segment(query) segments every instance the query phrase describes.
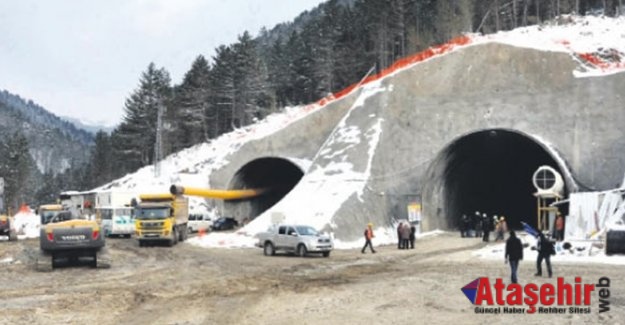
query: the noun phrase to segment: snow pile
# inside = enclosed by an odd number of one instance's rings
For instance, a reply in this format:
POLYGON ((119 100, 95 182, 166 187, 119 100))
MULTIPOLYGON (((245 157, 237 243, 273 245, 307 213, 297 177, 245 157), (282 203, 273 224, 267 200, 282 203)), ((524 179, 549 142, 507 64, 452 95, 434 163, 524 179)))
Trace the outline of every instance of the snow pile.
MULTIPOLYGON (((606 264, 625 265, 625 255, 619 255, 607 256, 603 247, 603 243, 596 241, 584 241, 567 240, 555 243, 556 255, 551 257, 552 264, 561 262, 570 263, 599 263, 606 264), (567 242, 572 246, 568 249, 563 248, 567 242)), ((490 260, 498 260, 503 261, 505 254, 505 242, 499 242, 490 244, 483 248, 473 252, 473 256, 490 260)), ((528 246, 523 251, 525 261, 535 262, 537 258, 537 251, 531 247, 536 247, 536 238, 525 233, 517 233, 523 244, 528 246)))
POLYGON ((490 42, 494 42, 546 51, 562 52, 571 53, 582 65, 573 73, 578 77, 586 77, 610 74, 625 71, 625 15, 616 18, 589 16, 562 16, 557 22, 557 24, 539 25, 530 26, 483 36, 475 37, 472 44, 482 44, 490 42))
POLYGON ((38 238, 40 233, 40 221, 39 217, 31 211, 23 212, 21 211, 14 216, 14 229, 16 230, 19 239, 32 238, 38 238))
POLYGON ((254 247, 258 240, 256 237, 251 236, 241 233, 224 233, 214 232, 207 235, 190 238, 187 242, 193 245, 202 247, 207 248, 215 247, 220 248, 249 248, 254 247))

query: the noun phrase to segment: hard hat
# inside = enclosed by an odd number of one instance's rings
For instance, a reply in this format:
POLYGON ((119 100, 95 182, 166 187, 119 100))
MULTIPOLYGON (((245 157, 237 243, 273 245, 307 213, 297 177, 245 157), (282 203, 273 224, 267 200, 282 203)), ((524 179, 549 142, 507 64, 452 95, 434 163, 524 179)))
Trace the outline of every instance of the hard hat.
POLYGON ((373 227, 373 224, 372 223, 368 223, 368 227, 373 227))
POLYGON ((504 216, 501 216, 500 219, 501 221, 505 220, 504 216))

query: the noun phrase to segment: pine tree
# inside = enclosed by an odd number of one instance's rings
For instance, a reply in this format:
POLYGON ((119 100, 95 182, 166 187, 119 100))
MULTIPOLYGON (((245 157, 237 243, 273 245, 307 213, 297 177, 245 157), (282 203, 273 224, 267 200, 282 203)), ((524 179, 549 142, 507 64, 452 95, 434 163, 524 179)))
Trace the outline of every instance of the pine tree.
POLYGON ((116 149, 117 157, 123 162, 122 167, 123 171, 133 171, 143 166, 153 163, 154 157, 154 150, 157 128, 157 113, 160 105, 169 105, 171 98, 170 80, 169 73, 163 68, 157 69, 154 63, 150 63, 147 69, 141 76, 139 86, 125 102, 125 114, 123 121, 117 129, 117 136, 120 140, 116 149))
POLYGON ((302 32, 301 37, 297 32, 293 32, 286 44, 286 55, 289 61, 289 69, 290 83, 293 88, 293 94, 291 100, 292 103, 297 104, 309 103, 316 99, 315 92, 314 72, 311 41, 312 37, 315 33, 314 26, 307 25, 302 32))
POLYGON ((0 173, 4 178, 5 183, 4 198, 5 207, 10 209, 15 213, 21 204, 30 202, 35 191, 35 183, 31 176, 36 176, 36 166, 29 152, 29 146, 28 141, 24 135, 20 132, 16 132, 4 143, 0 143, 0 156, 4 157, 0 166, 0 173))
POLYGON ((103 131, 99 131, 96 135, 95 140, 95 145, 91 153, 90 161, 86 168, 89 172, 89 176, 85 181, 86 184, 80 184, 89 188, 100 186, 113 179, 112 164, 113 159, 111 159, 112 155, 111 139, 107 133, 103 131))
POLYGON ((216 54, 213 58, 213 65, 212 72, 209 78, 212 91, 211 102, 211 107, 208 113, 211 118, 213 124, 213 128, 218 135, 228 132, 234 129, 235 125, 235 117, 234 112, 236 104, 235 100, 234 59, 234 54, 231 47, 223 45, 216 49, 216 54))
POLYGON ((294 91, 292 84, 290 82, 291 78, 289 72, 289 59, 286 52, 286 46, 283 42, 282 38, 278 37, 274 44, 270 48, 267 61, 268 70, 269 86, 275 97, 275 104, 279 107, 283 107, 291 105, 294 91))
POLYGON ((210 67, 206 59, 200 54, 194 61, 189 71, 186 73, 182 83, 175 91, 175 105, 177 109, 175 137, 176 141, 174 146, 175 150, 189 147, 207 140, 210 136, 216 136, 210 132, 210 127, 208 123, 208 114, 211 94, 210 81, 210 67))
POLYGON ((233 45, 234 59, 234 82, 235 96, 236 100, 233 106, 233 110, 234 124, 240 127, 251 124, 256 119, 264 117, 265 100, 267 75, 266 68, 256 51, 256 42, 251 38, 250 34, 246 31, 238 38, 238 42, 233 45))

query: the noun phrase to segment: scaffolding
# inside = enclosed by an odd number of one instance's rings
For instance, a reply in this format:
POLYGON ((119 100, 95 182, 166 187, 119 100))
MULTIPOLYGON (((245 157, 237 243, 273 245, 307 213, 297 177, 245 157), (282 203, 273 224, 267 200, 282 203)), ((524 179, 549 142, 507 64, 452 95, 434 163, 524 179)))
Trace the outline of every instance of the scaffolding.
POLYGON ((537 227, 539 231, 547 230, 552 233, 553 227, 556 216, 559 210, 556 204, 561 200, 561 196, 555 193, 535 193, 537 200, 537 227))

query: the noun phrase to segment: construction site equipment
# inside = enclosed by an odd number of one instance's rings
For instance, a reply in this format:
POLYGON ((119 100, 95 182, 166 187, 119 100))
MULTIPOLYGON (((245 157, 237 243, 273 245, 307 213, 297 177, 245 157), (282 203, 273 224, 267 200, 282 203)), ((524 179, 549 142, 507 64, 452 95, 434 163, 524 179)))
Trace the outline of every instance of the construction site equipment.
POLYGON ((555 204, 562 198, 564 185, 561 175, 553 168, 549 166, 540 166, 534 173, 532 178, 533 184, 537 191, 533 194, 537 199, 537 222, 538 230, 548 230, 551 232, 558 209, 555 204))
POLYGON ((47 205, 42 205, 38 208, 37 213, 40 217, 41 226, 42 225, 44 225, 50 222, 50 220, 57 216, 60 212, 66 211, 66 209, 60 204, 45 204, 47 205))
POLYGON ((135 225, 135 234, 141 247, 149 242, 166 241, 170 247, 174 245, 179 241, 186 241, 188 230, 188 199, 179 195, 173 195, 166 192, 161 194, 143 194, 139 196, 140 202, 134 207, 135 225))
POLYGON ((253 198, 261 195, 265 193, 268 189, 248 189, 232 190, 210 189, 204 189, 189 187, 185 187, 178 185, 172 185, 170 188, 170 193, 173 195, 182 195, 197 196, 206 198, 228 200, 236 200, 253 198))
POLYGON ((49 271, 53 269, 55 265, 55 261, 61 259, 77 260, 83 257, 87 257, 92 259, 92 266, 100 268, 106 268, 110 267, 110 261, 105 246, 105 240, 101 233, 99 225, 95 221, 82 219, 81 217, 73 215, 70 211, 65 210, 57 213, 54 217, 47 219, 45 224, 40 230, 40 254, 37 260, 37 269, 41 271, 49 271))
POLYGON ((14 226, 14 220, 12 217, 5 215, 0 215, 0 236, 8 236, 9 241, 16 241, 17 239, 17 234, 13 226, 14 226))

